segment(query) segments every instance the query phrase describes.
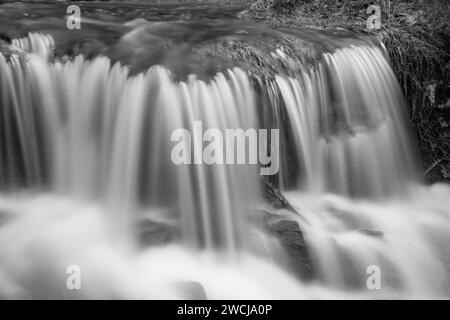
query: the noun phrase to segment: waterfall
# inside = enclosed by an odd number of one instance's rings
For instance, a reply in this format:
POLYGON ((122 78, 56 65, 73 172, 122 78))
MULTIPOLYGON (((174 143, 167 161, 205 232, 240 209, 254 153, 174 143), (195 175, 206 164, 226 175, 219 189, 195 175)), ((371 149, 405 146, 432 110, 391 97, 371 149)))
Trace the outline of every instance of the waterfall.
POLYGON ((18 39, 12 39, 12 47, 23 51, 28 53, 32 53, 40 56, 44 58, 49 58, 53 53, 55 45, 53 37, 51 35, 40 33, 29 33, 27 37, 18 39))
MULTIPOLYGON (((290 128, 286 134, 288 136, 284 155, 292 154, 298 161, 298 168, 285 166, 284 175, 297 175, 291 183, 306 191, 321 194, 330 192, 350 196, 360 196, 377 197, 405 192, 409 182, 415 179, 415 158, 406 126, 403 99, 395 77, 381 49, 377 47, 351 47, 339 49, 334 54, 326 53, 318 66, 307 70, 296 78, 276 77, 277 88, 274 94, 280 95, 284 107, 283 111, 290 128)), ((286 182, 284 188, 288 188, 290 184, 286 182)), ((289 181, 285 176, 284 181, 289 181)))
MULTIPOLYGON (((89 60, 80 55, 67 62, 53 58, 54 40, 43 33, 12 41, 10 56, 0 55, 0 175, 1 205, 22 212, 36 212, 36 219, 22 213, 15 224, 0 226, 0 243, 11 243, 11 247, 0 245, 0 256, 26 261, 27 244, 39 247, 62 264, 74 259, 57 242, 65 243, 92 271, 90 281, 101 281, 90 297, 102 297, 112 291, 106 275, 96 278, 102 259, 119 266, 107 275, 122 278, 120 287, 139 296, 148 289, 131 275, 137 270, 146 285, 164 282, 160 293, 174 284, 167 279, 184 280, 194 278, 204 285, 211 297, 235 297, 233 290, 225 290, 226 280, 217 281, 215 271, 222 270, 233 284, 246 283, 242 298, 264 289, 263 298, 283 296, 291 298, 324 297, 364 290, 367 267, 375 265, 383 269, 384 297, 407 296, 446 296, 449 280, 445 262, 450 255, 445 249, 450 228, 446 187, 424 188, 417 183, 416 158, 407 127, 402 94, 383 50, 372 44, 345 47, 324 55, 313 65, 304 65, 301 73, 289 76, 282 73, 264 81, 239 68, 222 71, 207 81, 192 75, 179 82, 165 66, 155 66, 133 76, 127 67, 102 56, 89 60), (172 133, 181 128, 195 132, 195 121, 200 121, 205 129, 280 129, 280 171, 275 178, 281 191, 296 211, 270 209, 279 217, 298 222, 311 252, 315 278, 311 283, 304 283, 282 270, 280 261, 270 264, 270 249, 261 260, 254 258, 249 234, 258 229, 251 218, 263 204, 263 181, 257 164, 176 165, 171 159, 172 133), (179 228, 180 237, 175 243, 182 248, 152 249, 131 262, 105 240, 104 232, 133 243, 135 223, 147 217, 173 223, 179 228), (242 260, 225 270, 220 259, 203 264, 205 253, 225 252, 227 257, 241 256, 242 260), (37 193, 68 200, 54 200, 34 198, 37 193), (19 232, 31 233, 16 243, 13 238, 19 232), (125 278, 133 283, 121 287, 125 278), (148 275, 149 270, 162 276, 148 275)), ((14 278, 0 287, 0 296, 21 295, 19 281, 14 278)), ((10 264, 0 264, 0 279, 6 274, 24 274, 30 277, 30 270, 12 271, 10 264)), ((191 156, 202 152, 203 145, 194 145, 191 156)))
POLYGON ((234 250, 239 247, 241 230, 246 219, 244 213, 250 209, 259 196, 259 184, 255 166, 174 166, 170 157, 172 131, 178 128, 192 129, 194 121, 199 120, 208 128, 255 128, 257 124, 254 93, 247 74, 238 68, 216 75, 211 81, 205 82, 192 77, 185 82, 175 83, 169 71, 163 67, 155 66, 145 73, 130 77, 127 69, 119 64, 111 65, 108 58, 100 57, 88 62, 81 55, 68 63, 49 62, 45 53, 51 50, 52 41, 46 35, 34 34, 23 39, 15 40, 12 45, 38 53, 29 55, 25 67, 18 56, 12 56, 10 62, 0 55, 2 99, 1 118, 4 124, 0 133, 1 143, 0 186, 4 189, 16 190, 20 187, 41 187, 55 192, 82 198, 101 199, 113 210, 119 212, 119 224, 130 224, 133 218, 125 216, 143 206, 181 217, 184 240, 196 247, 214 248, 221 247, 234 250))
POLYGON ((448 220, 442 221, 441 213, 449 214, 444 194, 446 189, 430 192, 424 197, 423 191, 416 188, 418 179, 416 157, 407 125, 404 101, 398 84, 382 48, 374 46, 350 46, 325 55, 316 67, 307 68, 296 77, 276 76, 276 85, 271 87, 271 100, 279 111, 280 128, 284 129, 284 141, 281 180, 280 186, 285 192, 285 197, 302 215, 291 217, 299 223, 311 250, 314 269, 322 284, 340 290, 356 290, 364 296, 367 274, 372 266, 383 271, 384 290, 419 297, 447 295, 450 281, 445 263, 448 256, 444 245, 450 241, 443 230, 449 230, 448 220), (432 197, 435 201, 432 205, 428 202, 432 197))

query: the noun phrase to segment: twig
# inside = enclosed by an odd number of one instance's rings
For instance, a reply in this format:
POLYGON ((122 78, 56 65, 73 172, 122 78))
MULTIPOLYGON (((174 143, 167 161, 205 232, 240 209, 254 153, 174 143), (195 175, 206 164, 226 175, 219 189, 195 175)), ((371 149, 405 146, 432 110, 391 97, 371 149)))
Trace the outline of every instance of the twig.
POLYGON ((423 173, 426 174, 439 164, 444 160, 449 160, 445 158, 441 158, 440 160, 435 161, 435 163, 429 168, 423 173))

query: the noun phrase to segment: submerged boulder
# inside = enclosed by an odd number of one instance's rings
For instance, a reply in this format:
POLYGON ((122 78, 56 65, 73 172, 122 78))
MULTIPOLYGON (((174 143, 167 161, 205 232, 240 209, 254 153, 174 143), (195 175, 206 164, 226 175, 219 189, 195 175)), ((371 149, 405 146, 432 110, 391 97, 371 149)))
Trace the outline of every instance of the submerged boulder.
POLYGON ((360 229, 359 232, 365 235, 371 236, 374 237, 381 238, 385 235, 384 234, 383 232, 379 230, 365 229, 360 229))
POLYGON ((163 245, 171 242, 177 239, 179 235, 178 228, 170 223, 160 222, 148 219, 142 219, 137 223, 138 235, 138 242, 142 247, 150 246, 154 246, 163 245))

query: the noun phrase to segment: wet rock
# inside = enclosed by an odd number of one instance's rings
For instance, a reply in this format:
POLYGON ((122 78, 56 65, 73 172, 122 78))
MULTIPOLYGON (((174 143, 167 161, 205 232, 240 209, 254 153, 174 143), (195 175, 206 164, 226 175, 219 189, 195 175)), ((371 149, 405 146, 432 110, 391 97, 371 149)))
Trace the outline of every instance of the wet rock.
POLYGON ((8 58, 11 56, 11 52, 10 47, 12 40, 8 34, 4 32, 0 32, 0 54, 7 58, 8 58))
POLYGON ((0 46, 3 42, 3 44, 11 44, 12 40, 10 36, 6 33, 4 32, 0 32, 0 46))
POLYGON ((164 245, 177 239, 179 234, 177 227, 168 223, 154 221, 149 219, 141 219, 137 224, 138 243, 143 247, 150 246, 164 245))
POLYGON ((280 208, 278 209, 284 208, 289 210, 296 211, 282 194, 278 189, 271 181, 265 179, 264 197, 268 202, 272 206, 275 208, 280 208))
POLYGON ((382 231, 369 229, 360 229, 359 232, 365 235, 382 238, 384 235, 384 233, 382 231))
POLYGON ((105 47, 105 43, 99 40, 93 39, 89 39, 80 41, 76 40, 70 41, 69 42, 61 46, 55 50, 55 57, 61 57, 65 56, 74 57, 78 55, 83 55, 89 59, 91 59, 97 56, 102 53, 105 47))
POLYGON ((206 300, 207 298, 206 292, 202 284, 198 282, 192 281, 186 281, 182 282, 176 283, 175 288, 176 286, 177 292, 181 293, 184 299, 195 300, 206 300))
POLYGON ((290 265, 298 277, 304 280, 309 280, 313 279, 314 275, 310 253, 302 232, 299 225, 296 221, 288 220, 284 219, 277 215, 266 213, 264 217, 264 225, 267 232, 278 239, 288 255, 290 265))

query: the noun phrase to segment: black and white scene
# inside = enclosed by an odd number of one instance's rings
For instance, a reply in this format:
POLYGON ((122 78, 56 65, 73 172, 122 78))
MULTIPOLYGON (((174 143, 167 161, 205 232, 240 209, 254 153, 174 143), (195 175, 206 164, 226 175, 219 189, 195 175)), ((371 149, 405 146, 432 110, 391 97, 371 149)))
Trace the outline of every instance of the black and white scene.
MULTIPOLYGON (((0 1, 0 300, 9 300, 371 300, 450 300, 450 0, 124 0, 82 1, 54 0, 0 1)), ((229 314, 268 315, 273 306, 265 304, 250 308, 230 307, 229 314)), ((194 313, 185 305, 180 314, 194 313)))

